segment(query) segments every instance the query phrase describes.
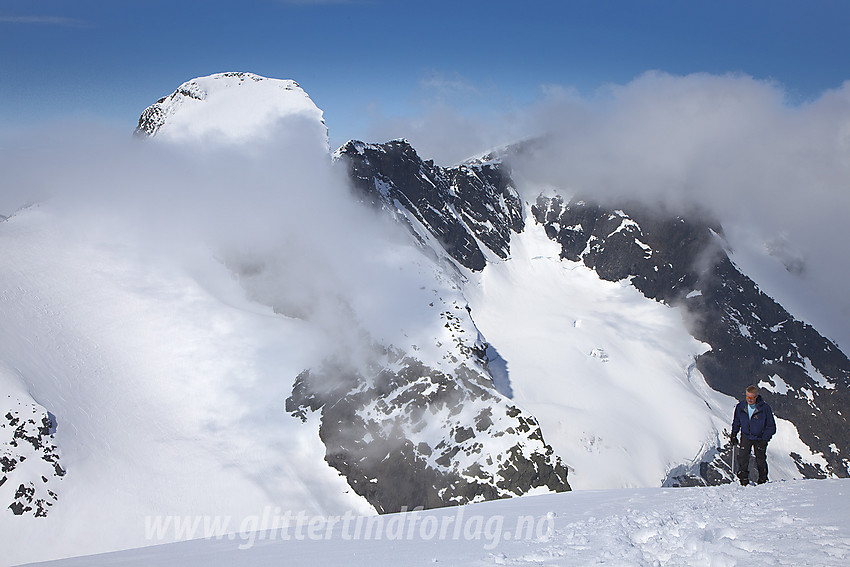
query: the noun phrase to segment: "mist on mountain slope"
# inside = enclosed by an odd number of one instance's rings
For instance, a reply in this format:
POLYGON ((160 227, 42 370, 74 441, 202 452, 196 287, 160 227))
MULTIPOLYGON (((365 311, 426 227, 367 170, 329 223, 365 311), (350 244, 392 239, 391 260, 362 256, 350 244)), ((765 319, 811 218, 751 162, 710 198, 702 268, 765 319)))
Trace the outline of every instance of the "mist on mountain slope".
POLYGON ((0 214, 26 214, 30 204, 55 212, 71 238, 86 238, 97 242, 123 241, 140 256, 146 254, 166 262, 191 265, 196 254, 213 255, 226 269, 221 274, 239 279, 249 297, 285 316, 308 320, 327 336, 325 356, 351 361, 369 358, 373 344, 398 337, 401 329, 414 338, 422 321, 431 318, 426 308, 435 291, 449 284, 436 278, 434 265, 414 247, 408 231, 355 200, 344 167, 331 161, 324 132, 313 123, 296 117, 287 119, 272 137, 233 145, 174 143, 134 138, 126 132, 80 125, 18 137, 0 157, 3 183, 0 187, 0 214))
POLYGON ((850 348, 850 299, 844 289, 850 276, 850 256, 843 251, 843 243, 850 241, 850 225, 845 220, 850 210, 850 82, 802 104, 791 104, 782 85, 737 74, 677 76, 651 71, 624 85, 608 85, 593 93, 580 93, 568 87, 545 85, 539 102, 521 108, 514 103, 499 116, 459 116, 445 96, 417 118, 376 120, 372 130, 377 138, 406 136, 423 157, 450 164, 493 147, 527 138, 541 138, 512 163, 519 190, 532 202, 541 191, 556 191, 565 196, 580 195, 619 207, 627 200, 648 202, 675 214, 702 209, 721 221, 736 264, 795 316, 810 323, 844 349, 850 348))
MULTIPOLYGON (((850 301, 843 288, 850 275, 850 258, 839 245, 850 240, 850 225, 843 220, 850 210, 850 159, 850 87, 847 83, 803 104, 789 105, 782 85, 741 75, 672 75, 651 71, 624 85, 609 85, 590 95, 556 85, 545 85, 541 101, 497 114, 459 115, 445 94, 421 115, 409 118, 374 118, 371 142, 406 136, 422 157, 447 165, 495 146, 546 133, 546 138, 512 164, 518 187, 529 201, 545 190, 585 195, 616 205, 626 199, 644 200, 676 212, 701 207, 722 222, 734 259, 771 297, 844 348, 850 346, 850 301)), ((293 211, 313 209, 326 216, 351 201, 331 197, 347 194, 346 181, 326 163, 326 138, 309 120, 299 125, 291 117, 282 134, 238 153, 196 145, 189 151, 149 147, 141 150, 125 134, 83 123, 29 134, 0 133, 2 176, 0 214, 9 215, 20 206, 57 193, 83 205, 87 194, 94 206, 118 205, 146 218, 145 223, 224 235, 223 240, 270 243, 282 232, 306 235, 298 247, 334 242, 327 229, 340 225, 334 220, 305 227, 328 236, 325 240, 299 228, 306 217, 293 211), (310 185, 309 192, 286 190, 297 185, 310 185), (179 221, 162 218, 172 213, 179 221)), ((314 276, 320 290, 333 278, 320 275, 315 265, 309 270, 292 270, 304 277, 314 276)), ((353 216, 364 211, 344 209, 339 216, 357 224, 353 216)), ((325 267, 341 266, 353 255, 344 255, 325 267)), ((347 236, 363 232, 341 228, 347 236)))
POLYGON ((368 366, 386 343, 410 352, 445 331, 429 302, 458 293, 412 242, 408 231, 354 199, 345 170, 332 163, 322 129, 295 117, 273 137, 228 147, 164 142, 85 124, 2 137, 0 212, 0 248, 3 252, 0 345, 0 379, 23 404, 37 403, 56 417, 56 440, 66 474, 49 486, 59 496, 47 519, 4 515, 3 531, 17 544, 1 561, 13 563, 145 545, 143 522, 149 514, 251 514, 265 506, 305 510, 315 514, 368 513, 375 511, 324 460, 325 452, 314 424, 304 424, 287 413, 285 403, 298 373, 331 360, 355 370, 368 366), (54 533, 47 545, 33 543, 54 533))

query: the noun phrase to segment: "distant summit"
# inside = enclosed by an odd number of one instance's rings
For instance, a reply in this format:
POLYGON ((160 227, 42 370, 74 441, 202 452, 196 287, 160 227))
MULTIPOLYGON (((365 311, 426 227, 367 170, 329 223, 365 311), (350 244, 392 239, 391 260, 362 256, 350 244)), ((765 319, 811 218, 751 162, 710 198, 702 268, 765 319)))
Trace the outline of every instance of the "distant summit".
POLYGON ((327 142, 327 131, 321 111, 295 81, 265 78, 251 73, 227 72, 196 78, 184 83, 175 91, 144 110, 140 117, 135 133, 141 136, 154 136, 181 141, 203 140, 221 143, 237 143, 256 138, 264 138, 274 134, 277 129, 287 126, 281 122, 298 121, 315 124, 317 133, 327 142))

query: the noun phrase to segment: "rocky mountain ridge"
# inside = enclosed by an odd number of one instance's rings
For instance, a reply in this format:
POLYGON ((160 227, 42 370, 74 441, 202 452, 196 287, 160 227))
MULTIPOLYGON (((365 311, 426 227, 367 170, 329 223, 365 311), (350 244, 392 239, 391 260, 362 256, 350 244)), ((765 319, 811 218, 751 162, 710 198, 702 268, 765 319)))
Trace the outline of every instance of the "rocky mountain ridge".
POLYGON ((430 368, 414 357, 388 351, 388 359, 369 377, 332 367, 306 371, 298 376, 291 397, 287 399, 286 409, 306 422, 306 412, 321 412, 320 437, 326 447, 326 461, 343 474, 356 492, 366 498, 380 514, 420 508, 432 508, 523 495, 535 489, 558 492, 570 490, 566 468, 545 442, 537 420, 499 396, 485 371, 462 364, 449 374, 430 368), (326 388, 329 382, 336 385, 333 389, 326 388))
MULTIPOLYGON (((509 261, 511 236, 525 231, 527 221, 542 225, 548 237, 559 244, 564 261, 584 263, 606 281, 627 280, 647 298, 685 310, 691 334, 712 347, 694 362, 713 389, 736 398, 749 383, 757 383, 768 392, 777 415, 797 425, 802 441, 823 458, 819 463, 804 462, 800 455, 791 455, 804 477, 850 476, 850 447, 846 438, 847 422, 841 410, 850 411, 850 362, 837 346, 786 312, 733 264, 724 246, 722 225, 700 210, 681 216, 646 203, 625 202, 615 207, 599 205, 587 200, 540 196, 530 208, 532 218, 524 218, 522 201, 511 177, 510 159, 531 151, 545 140, 541 137, 498 149, 454 167, 442 167, 420 157, 408 141, 401 139, 379 144, 349 141, 332 154, 334 159, 344 163, 361 200, 386 212, 409 229, 426 253, 447 260, 461 270, 482 271, 489 262, 509 261)), ((672 468, 667 484, 713 484, 730 480, 728 444, 708 449, 696 462, 672 468)), ((310 374, 298 378, 305 384, 310 374)))
MULTIPOLYGON (((752 382, 766 390, 778 416, 795 423, 805 444, 824 458, 818 463, 805 462, 799 454, 791 454, 801 475, 808 478, 850 475, 850 448, 845 434, 849 425, 841 410, 850 408, 850 362, 837 346, 783 309, 735 266, 725 250, 721 224, 697 209, 688 215, 677 215, 643 203, 626 202, 620 207, 604 207, 585 200, 540 196, 531 208, 533 221, 543 226, 548 236, 562 247, 561 258, 586 265, 608 281, 627 280, 648 298, 686 310, 691 335, 713 347, 696 359, 696 367, 715 390, 736 398, 752 382)), ((511 148, 452 168, 441 168, 419 157, 406 140, 395 140, 382 145, 350 141, 334 155, 347 162, 352 180, 367 200, 401 219, 425 242, 424 228, 444 252, 465 268, 478 272, 486 267, 485 251, 496 261, 510 258, 510 234, 524 231, 521 202, 510 177, 511 148), (459 190, 458 179, 476 181, 459 190)), ((727 443, 709 450, 695 463, 674 467, 665 483, 680 485, 728 483, 731 446, 727 443)))
POLYGON ((622 209, 605 208, 577 198, 565 203, 560 197, 540 197, 532 209, 537 222, 545 226, 548 235, 562 246, 562 258, 583 263, 611 282, 627 279, 648 298, 685 308, 693 337, 713 347, 695 362, 711 387, 736 398, 747 384, 754 383, 766 390, 776 415, 795 423, 804 442, 825 458, 822 465, 803 464, 798 454, 794 459, 805 477, 848 476, 850 472, 847 418, 842 414, 850 403, 850 362, 844 352, 809 325, 795 319, 735 266, 724 249, 720 224, 697 213, 690 217, 660 214, 640 204, 625 205, 622 209))
POLYGON ((430 243, 438 252, 447 254, 461 265, 472 270, 481 270, 486 266, 488 256, 505 260, 509 255, 511 233, 521 232, 524 227, 521 200, 505 167, 484 162, 445 168, 422 160, 407 140, 396 140, 381 144, 369 144, 351 140, 334 153, 335 159, 345 161, 351 180, 360 191, 363 198, 374 206, 378 206, 409 227, 423 245, 430 243))

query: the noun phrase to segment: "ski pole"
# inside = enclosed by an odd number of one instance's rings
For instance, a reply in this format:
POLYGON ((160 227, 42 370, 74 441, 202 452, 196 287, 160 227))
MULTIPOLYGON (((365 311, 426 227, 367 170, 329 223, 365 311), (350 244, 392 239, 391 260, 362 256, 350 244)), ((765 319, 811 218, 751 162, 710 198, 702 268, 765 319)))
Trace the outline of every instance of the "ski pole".
POLYGON ((735 459, 736 447, 734 443, 731 446, 731 470, 733 479, 732 482, 734 482, 735 474, 735 459))

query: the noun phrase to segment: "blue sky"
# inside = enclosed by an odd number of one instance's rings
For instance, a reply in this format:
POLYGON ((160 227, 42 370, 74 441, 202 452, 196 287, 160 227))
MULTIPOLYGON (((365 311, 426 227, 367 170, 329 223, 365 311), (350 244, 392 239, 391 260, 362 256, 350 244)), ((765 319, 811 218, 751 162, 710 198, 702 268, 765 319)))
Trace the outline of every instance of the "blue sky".
POLYGON ((469 114, 499 113, 539 101, 551 87, 573 88, 586 95, 609 83, 625 84, 647 70, 659 70, 676 75, 740 73, 781 83, 793 105, 817 97, 823 90, 839 87, 850 75, 850 2, 824 0, 791 2, 782 0, 694 1, 537 0, 505 1, 298 0, 184 1, 0 0, 0 125, 17 127, 63 119, 94 118, 132 127, 143 109, 190 78, 222 71, 248 71, 271 77, 296 79, 324 111, 333 142, 368 137, 373 122, 425 115, 438 104, 469 114))

